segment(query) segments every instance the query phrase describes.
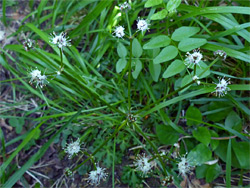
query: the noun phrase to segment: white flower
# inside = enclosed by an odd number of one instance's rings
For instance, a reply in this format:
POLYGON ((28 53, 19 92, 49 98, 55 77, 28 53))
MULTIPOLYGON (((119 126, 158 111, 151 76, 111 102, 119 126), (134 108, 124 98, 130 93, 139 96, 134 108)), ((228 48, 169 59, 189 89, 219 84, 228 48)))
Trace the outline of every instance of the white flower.
POLYGON ((194 75, 192 79, 199 85, 200 85, 200 81, 198 80, 199 78, 196 74, 195 77, 194 75))
POLYGON ((66 148, 65 146, 64 150, 69 156, 69 158, 72 158, 73 155, 79 153, 81 149, 80 139, 78 138, 76 141, 69 144, 66 144, 66 148))
POLYGON ((37 84, 36 88, 39 84, 42 89, 44 85, 45 86, 47 85, 45 84, 49 83, 47 80, 47 76, 45 75, 39 75, 37 80, 37 84))
POLYGON ((32 82, 36 82, 36 89, 38 85, 39 86, 42 88, 48 83, 46 75, 41 75, 41 71, 37 69, 34 70, 30 72, 31 77, 31 81, 30 79, 29 83, 32 84, 32 82))
POLYGON ((30 39, 27 39, 27 40, 23 42, 23 45, 26 51, 28 51, 32 48, 34 41, 30 39))
POLYGON ((130 10, 131 8, 130 4, 126 2, 124 2, 124 3, 119 5, 120 7, 121 12, 122 11, 127 9, 130 10))
POLYGON ((30 83, 38 79, 41 75, 41 71, 37 69, 34 70, 30 72, 31 78, 30 83))
POLYGON ((141 156, 139 155, 134 163, 135 166, 137 166, 136 170, 138 170, 142 172, 142 175, 146 175, 152 168, 153 166, 152 162, 149 162, 150 158, 151 157, 146 157, 144 152, 143 156, 141 156))
POLYGON ((231 88, 226 87, 229 85, 227 84, 230 84, 230 80, 229 82, 230 79, 227 80, 227 82, 224 78, 224 77, 220 79, 219 78, 219 83, 217 83, 215 89, 217 90, 211 93, 216 93, 216 97, 218 95, 220 96, 218 97, 223 96, 228 93, 226 92, 231 90, 229 89, 231 88))
POLYGON ((187 173, 189 173, 192 167, 190 164, 188 159, 184 156, 180 158, 182 159, 181 160, 178 164, 179 175, 180 173, 182 176, 186 176, 187 173))
POLYGON ((117 26, 114 32, 116 37, 121 38, 125 35, 124 31, 124 27, 122 26, 117 26))
POLYGON ((101 179, 105 180, 108 174, 106 173, 105 172, 105 168, 102 168, 98 166, 97 165, 96 170, 90 171, 88 179, 88 182, 93 185, 99 185, 101 180, 103 180, 101 179))
POLYGON ((62 32, 61 33, 60 35, 56 35, 54 31, 53 34, 51 34, 52 37, 50 42, 56 45, 60 48, 62 49, 62 48, 67 46, 71 46, 70 41, 71 41, 67 36, 66 38, 66 33, 62 32))
POLYGON ((188 51, 186 55, 187 57, 185 60, 184 64, 188 66, 189 67, 193 65, 194 64, 200 66, 199 63, 203 57, 203 55, 201 54, 199 50, 194 50, 194 51, 191 55, 188 51))
POLYGON ((226 52, 222 50, 218 50, 214 52, 215 57, 216 55, 220 55, 218 56, 223 57, 223 60, 225 60, 227 56, 226 52))
POLYGON ((146 30, 149 30, 149 25, 151 24, 148 24, 146 20, 140 19, 137 21, 137 29, 143 32, 146 30))

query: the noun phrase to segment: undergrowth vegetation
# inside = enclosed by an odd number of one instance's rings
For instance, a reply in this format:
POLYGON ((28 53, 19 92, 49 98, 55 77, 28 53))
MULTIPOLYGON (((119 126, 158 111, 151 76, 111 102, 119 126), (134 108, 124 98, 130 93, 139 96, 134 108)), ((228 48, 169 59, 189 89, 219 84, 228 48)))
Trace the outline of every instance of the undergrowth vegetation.
POLYGON ((249 1, 233 0, 210 1, 206 0, 152 0, 114 1, 82 0, 26 1, 26 8, 30 11, 18 23, 18 27, 11 31, 7 30, 15 20, 8 16, 8 10, 24 2, 3 0, 1 21, 4 25, 5 42, 0 50, 1 85, 0 104, 1 108, 0 147, 0 187, 72 187, 72 182, 78 187, 89 186, 112 187, 205 187, 224 186, 248 187, 250 163, 249 116, 249 56, 250 28, 249 18, 250 12, 249 1), (60 176, 55 177, 43 170, 50 165, 60 169, 60 176), (53 158, 58 163, 48 164, 43 159, 50 155, 50 151, 54 153, 53 158), (63 166, 57 161, 66 161, 63 166), (13 39, 11 43, 7 39, 13 39))

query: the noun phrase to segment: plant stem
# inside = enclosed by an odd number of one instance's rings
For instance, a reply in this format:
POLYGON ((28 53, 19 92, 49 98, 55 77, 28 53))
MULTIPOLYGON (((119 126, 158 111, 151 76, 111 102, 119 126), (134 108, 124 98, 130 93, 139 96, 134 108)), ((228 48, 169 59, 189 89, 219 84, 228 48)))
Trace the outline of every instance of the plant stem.
POLYGON ((129 37, 133 36, 132 35, 130 25, 128 16, 128 12, 126 10, 126 20, 128 25, 129 33, 129 37))
POLYGON ((81 163, 78 165, 73 169, 71 170, 73 171, 77 170, 79 168, 83 165, 89 160, 90 160, 92 156, 93 156, 101 149, 102 149, 105 144, 107 144, 107 142, 117 134, 127 123, 127 120, 126 120, 117 128, 119 129, 116 129, 114 133, 106 140, 93 152, 91 157, 89 157, 81 163))
POLYGON ((129 68, 128 81, 128 100, 129 112, 130 114, 131 108, 131 73, 132 75, 131 70, 132 55, 132 39, 130 36, 130 50, 129 65, 128 63, 129 68))
POLYGON ((62 48, 59 48, 60 52, 61 63, 60 67, 59 72, 61 72, 63 66, 63 62, 62 58, 63 60, 62 53, 62 48))

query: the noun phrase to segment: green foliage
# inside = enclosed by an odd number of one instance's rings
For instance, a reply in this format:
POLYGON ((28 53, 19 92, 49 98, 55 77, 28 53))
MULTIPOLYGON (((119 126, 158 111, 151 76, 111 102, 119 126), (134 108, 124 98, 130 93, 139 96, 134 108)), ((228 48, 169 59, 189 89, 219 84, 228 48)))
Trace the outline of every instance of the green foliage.
POLYGON ((200 123, 201 120, 202 122, 202 115, 199 109, 193 106, 190 106, 187 110, 186 115, 187 121, 187 125, 199 125, 200 123))
MULTIPOLYGON (((250 112, 248 107, 249 97, 248 75, 249 51, 249 25, 247 21, 250 14, 250 9, 245 2, 236 0, 221 3, 216 1, 197 1, 195 5, 179 0, 159 0, 131 1, 130 8, 117 7, 125 1, 52 1, 44 0, 37 4, 33 1, 28 2, 30 13, 17 21, 22 25, 12 34, 7 33, 5 38, 15 42, 9 43, 7 39, 0 51, 0 65, 3 70, 0 79, 1 90, 0 115, 1 122, 0 137, 1 143, 0 154, 2 162, 0 169, 0 184, 4 187, 15 187, 18 181, 25 187, 33 186, 25 178, 31 174, 33 179, 37 174, 32 172, 31 166, 38 164, 48 152, 51 144, 62 148, 57 151, 64 164, 70 164, 71 170, 85 177, 99 164, 107 169, 112 187, 121 185, 117 178, 121 177, 121 181, 125 186, 136 187, 144 186, 157 187, 167 175, 173 177, 173 186, 179 186, 184 176, 179 176, 178 161, 174 156, 187 153, 187 163, 195 173, 196 177, 210 183, 216 183, 216 178, 226 178, 226 187, 242 185, 242 182, 230 181, 234 175, 232 168, 241 171, 240 180, 244 181, 244 172, 250 169, 250 152, 249 137, 246 126, 250 112), (150 163, 144 166, 145 170, 152 161, 153 166, 150 170, 150 176, 140 176, 139 168, 135 164, 136 156, 143 153, 150 158, 150 163), (71 159, 67 158, 62 149, 68 145, 69 141, 79 139, 81 143, 81 151, 71 159), (52 44, 50 35, 54 30, 57 36, 62 32, 68 32, 71 46, 58 47, 57 44, 52 44), (202 58, 198 64, 186 65, 187 60, 186 51, 190 55, 199 47, 202 58), (32 78, 31 71, 38 69, 47 79, 47 86, 40 88, 41 77, 32 78), (23 41, 31 38, 37 44, 27 51, 23 48, 23 41), (149 27, 140 32, 137 26, 139 19, 147 21, 149 27), (223 77, 227 83, 227 92, 217 94, 223 77), (121 39, 115 37, 116 26, 124 27, 124 35, 121 39), (228 59, 213 56, 216 50, 224 50, 228 59), (13 127, 15 136, 9 137, 8 129, 13 127), (28 155, 24 160, 22 151, 28 155), (22 161, 17 166, 15 159, 22 161), (198 80, 192 80, 196 74, 198 80)), ((12 26, 13 20, 7 17, 6 6, 9 11, 20 3, 2 1, 2 21, 6 25, 12 26)), ((58 182, 64 183, 59 177, 58 182)), ((187 171, 187 177, 192 180, 187 171)), ((40 187, 40 182, 34 186, 40 187)))
POLYGON ((179 133, 174 130, 171 126, 159 125, 157 125, 156 128, 156 133, 159 140, 162 144, 168 145, 172 145, 176 143, 177 143, 179 137, 179 133))

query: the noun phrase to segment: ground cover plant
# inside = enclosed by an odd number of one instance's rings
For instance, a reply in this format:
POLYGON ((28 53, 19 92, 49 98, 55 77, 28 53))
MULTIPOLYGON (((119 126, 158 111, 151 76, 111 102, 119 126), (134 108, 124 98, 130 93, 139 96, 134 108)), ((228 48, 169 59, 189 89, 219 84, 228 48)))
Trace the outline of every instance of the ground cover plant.
POLYGON ((122 1, 74 0, 11 1, 3 0, 1 6, 0 40, 2 45, 0 49, 0 107, 0 141, 0 187, 196 187, 249 187, 250 151, 249 128, 249 71, 250 14, 249 1, 240 0, 202 1, 186 0, 144 0, 122 1))

